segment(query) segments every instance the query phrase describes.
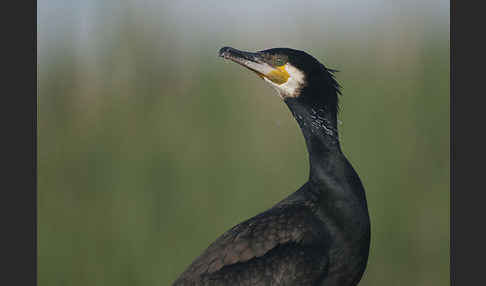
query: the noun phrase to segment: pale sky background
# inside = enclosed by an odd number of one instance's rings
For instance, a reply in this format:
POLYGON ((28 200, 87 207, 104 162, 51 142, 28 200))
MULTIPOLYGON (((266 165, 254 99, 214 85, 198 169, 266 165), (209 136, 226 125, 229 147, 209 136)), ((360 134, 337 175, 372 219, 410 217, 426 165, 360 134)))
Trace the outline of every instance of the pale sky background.
POLYGON ((38 3, 38 33, 39 58, 46 56, 67 41, 78 47, 81 54, 89 53, 102 48, 110 39, 119 26, 119 21, 127 20, 138 24, 151 32, 160 35, 160 41, 171 41, 173 47, 182 48, 204 42, 216 42, 217 47, 228 41, 233 45, 245 49, 262 49, 272 46, 307 46, 309 39, 324 41, 351 41, 362 42, 377 33, 391 33, 403 26, 424 32, 437 30, 449 34, 449 1, 437 0, 388 1, 384 0, 356 1, 351 0, 329 1, 240 1, 190 0, 168 1, 149 0, 101 1, 87 0, 83 1, 43 0, 38 3))

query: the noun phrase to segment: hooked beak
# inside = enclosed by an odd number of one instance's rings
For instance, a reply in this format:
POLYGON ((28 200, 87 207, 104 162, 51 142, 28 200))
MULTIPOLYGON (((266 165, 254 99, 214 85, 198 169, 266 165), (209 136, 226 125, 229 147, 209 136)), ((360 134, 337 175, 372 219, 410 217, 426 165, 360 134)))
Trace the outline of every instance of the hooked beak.
POLYGON ((275 67, 269 64, 264 60, 264 55, 260 52, 248 52, 242 51, 229 47, 224 47, 219 50, 219 56, 232 61, 241 65, 251 70, 261 77, 261 78, 269 80, 274 83, 279 85, 285 83, 290 76, 286 70, 284 66, 279 67, 275 67))

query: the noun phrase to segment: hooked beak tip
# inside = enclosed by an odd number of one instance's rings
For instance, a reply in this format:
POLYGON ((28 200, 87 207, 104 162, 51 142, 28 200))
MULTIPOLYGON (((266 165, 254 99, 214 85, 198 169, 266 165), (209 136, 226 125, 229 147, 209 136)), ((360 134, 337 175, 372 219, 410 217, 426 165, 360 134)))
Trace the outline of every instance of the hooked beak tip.
POLYGON ((230 47, 222 47, 218 52, 218 56, 227 59, 230 57, 232 51, 236 50, 230 47))

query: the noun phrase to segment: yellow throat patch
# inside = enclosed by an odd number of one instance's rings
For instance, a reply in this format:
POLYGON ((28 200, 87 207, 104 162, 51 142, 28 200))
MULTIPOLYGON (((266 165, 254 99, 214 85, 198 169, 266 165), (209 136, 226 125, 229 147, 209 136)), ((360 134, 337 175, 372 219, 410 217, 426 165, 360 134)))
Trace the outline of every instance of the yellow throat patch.
POLYGON ((287 71, 284 65, 277 67, 269 73, 265 75, 266 78, 279 85, 288 82, 286 81, 290 78, 290 74, 287 71))

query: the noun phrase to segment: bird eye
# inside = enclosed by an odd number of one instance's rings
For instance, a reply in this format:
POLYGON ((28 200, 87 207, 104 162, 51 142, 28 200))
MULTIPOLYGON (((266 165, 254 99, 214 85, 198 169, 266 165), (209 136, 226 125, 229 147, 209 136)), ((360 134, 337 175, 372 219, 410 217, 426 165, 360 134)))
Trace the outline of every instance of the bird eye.
POLYGON ((277 66, 281 66, 285 64, 285 59, 281 58, 283 57, 278 57, 278 56, 274 58, 274 64, 277 66))

